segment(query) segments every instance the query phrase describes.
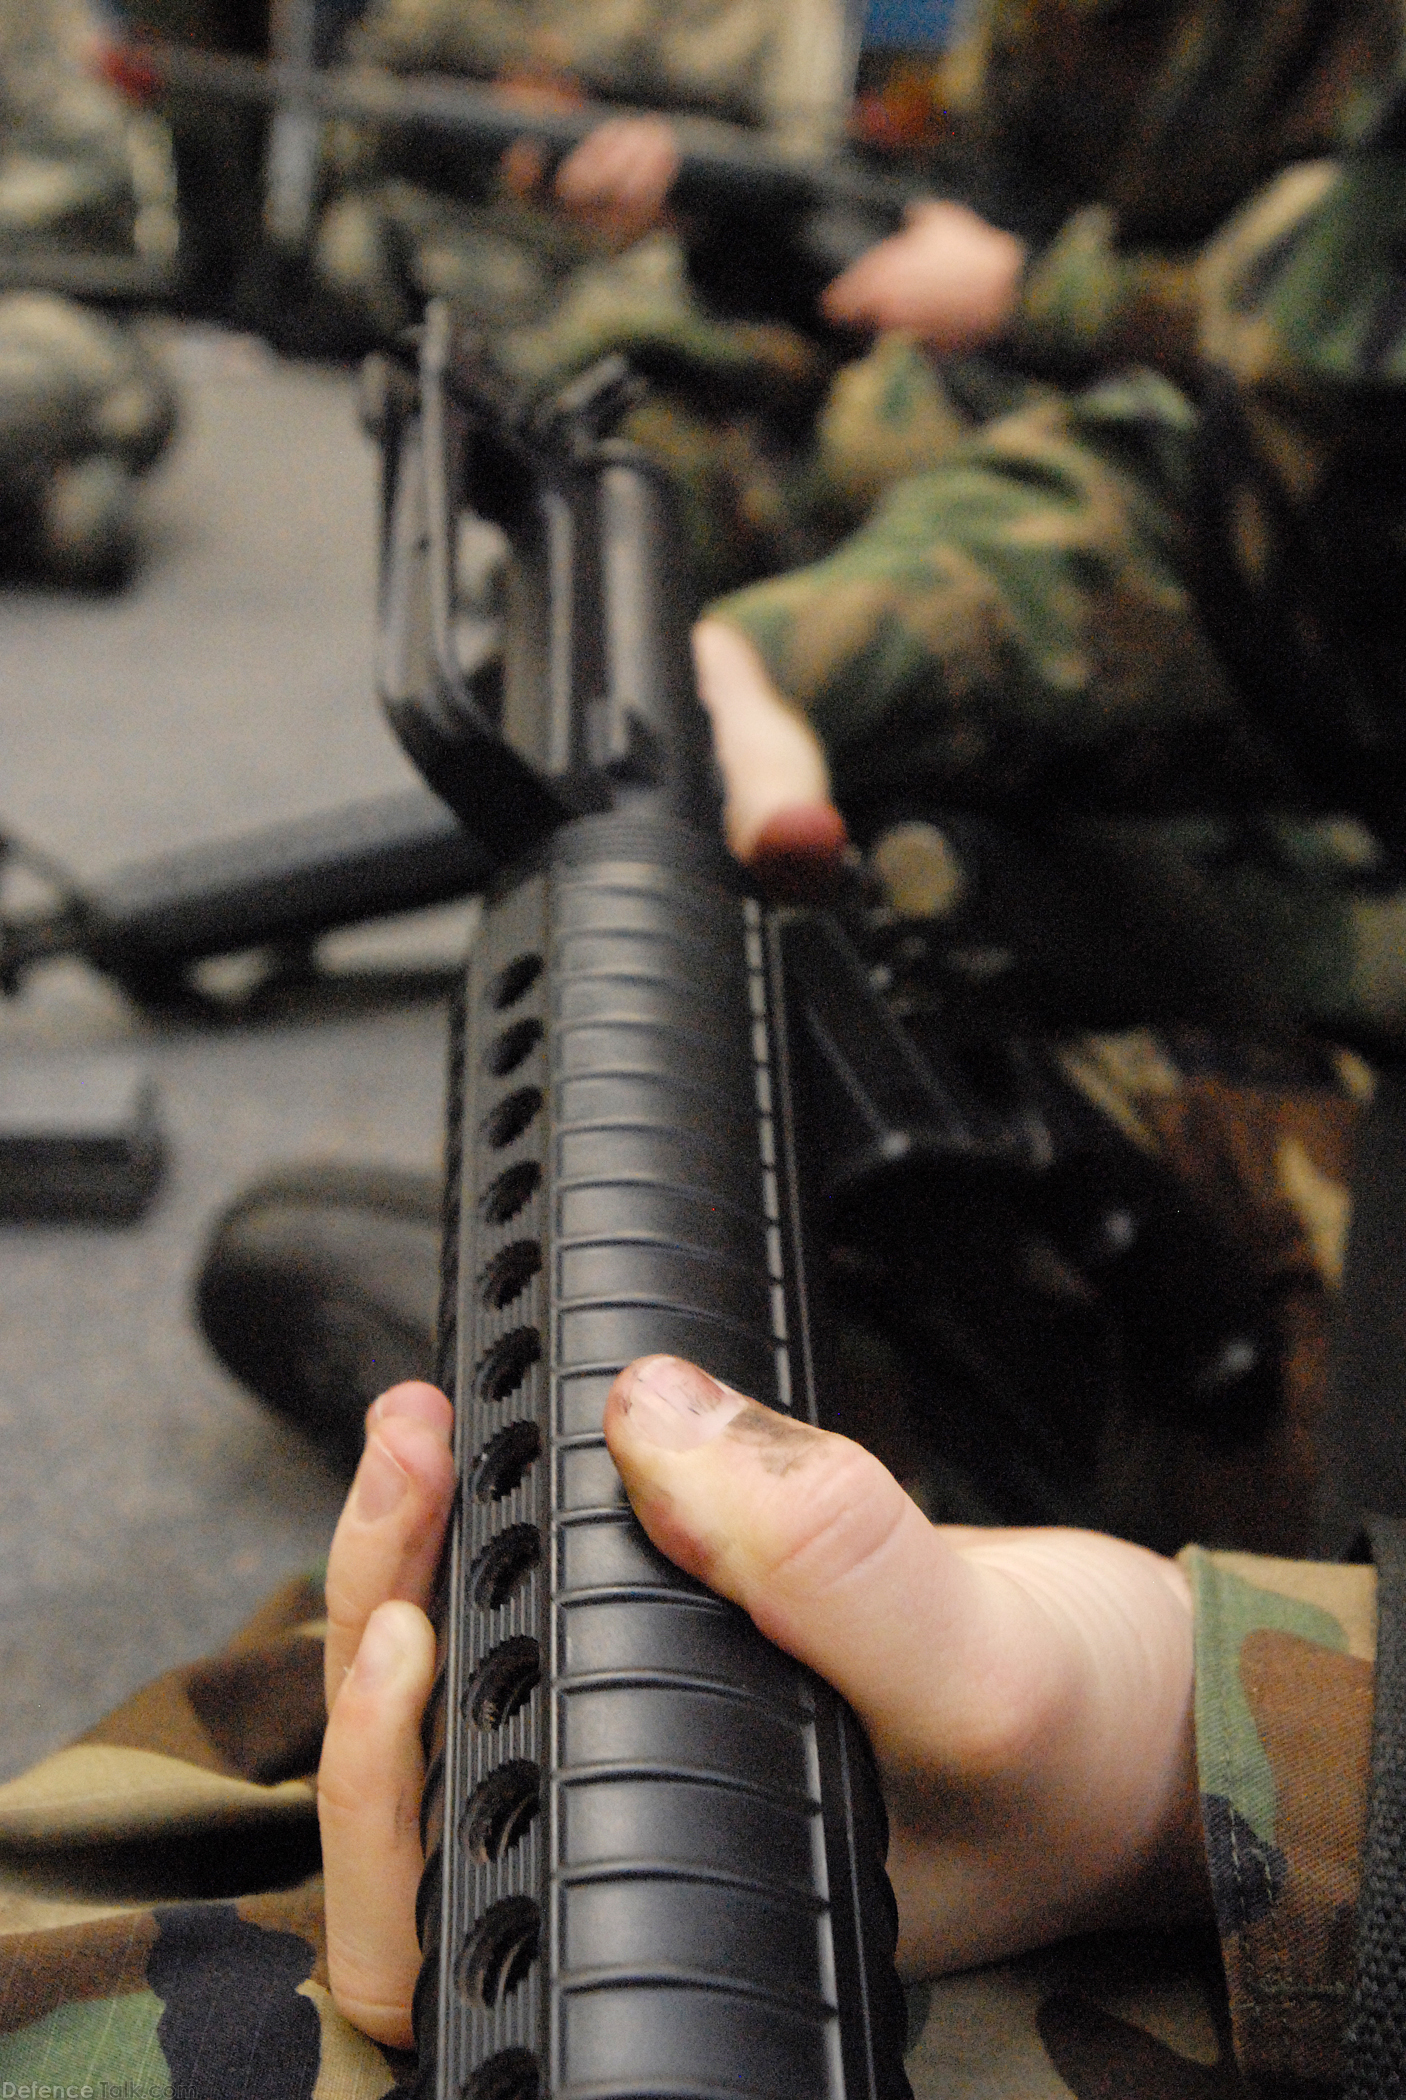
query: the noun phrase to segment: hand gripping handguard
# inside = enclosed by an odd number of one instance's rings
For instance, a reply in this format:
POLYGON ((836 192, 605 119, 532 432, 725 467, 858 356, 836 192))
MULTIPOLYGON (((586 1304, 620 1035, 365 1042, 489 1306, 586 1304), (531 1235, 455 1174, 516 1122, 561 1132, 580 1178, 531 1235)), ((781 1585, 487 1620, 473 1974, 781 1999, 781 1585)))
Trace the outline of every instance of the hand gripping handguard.
POLYGON ((599 438, 600 392, 588 390, 551 426, 514 416, 478 388, 438 310, 426 330, 420 393, 388 444, 387 587, 396 599, 384 683, 396 726, 469 827, 501 855, 519 815, 518 855, 489 888, 454 1037, 442 1340, 460 1483, 442 1591, 444 1660, 434 1699, 418 1919, 425 1959, 415 2005, 420 2094, 451 2100, 897 2100, 907 2094, 884 1815, 867 1744, 840 1698, 652 1548, 630 1511, 602 1438, 602 1405, 620 1367, 646 1352, 679 1353, 775 1409, 815 1412, 776 962, 766 922, 722 848, 707 728, 692 690, 676 528, 658 472, 630 448, 599 438), (511 739, 457 667, 452 610, 455 534, 466 510, 496 517, 514 548, 516 653, 501 702, 511 739))

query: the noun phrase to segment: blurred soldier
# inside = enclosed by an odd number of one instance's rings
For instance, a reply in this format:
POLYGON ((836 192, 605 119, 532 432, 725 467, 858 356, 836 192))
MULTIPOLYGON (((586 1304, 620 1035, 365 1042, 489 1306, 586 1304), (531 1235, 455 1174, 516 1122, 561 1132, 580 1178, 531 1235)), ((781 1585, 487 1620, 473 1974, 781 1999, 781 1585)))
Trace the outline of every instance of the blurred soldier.
MULTIPOLYGON (((493 0, 377 0, 347 41, 353 62, 399 73, 430 71, 501 81, 527 95, 568 103, 591 97, 655 110, 705 113, 761 129, 786 150, 822 152, 840 136, 853 68, 842 0, 692 0, 684 7, 643 0, 608 6, 567 5, 551 0, 510 7, 493 0)), ((495 329, 542 318, 572 270, 624 245, 645 225, 571 226, 513 194, 530 186, 531 157, 511 156, 506 187, 492 163, 467 164, 461 151, 427 144, 413 148, 347 127, 332 138, 329 171, 332 196, 317 236, 315 264, 325 279, 359 301, 384 338, 406 324, 427 296, 447 294, 495 329)))
MULTIPOLYGON (((980 424, 1026 399, 1031 375, 1065 385, 1137 361, 1186 379, 1192 363, 1191 258, 1231 209, 1280 166, 1327 149, 1356 94, 1390 67, 1401 29, 1392 0, 1239 8, 1223 0, 1168 0, 1135 11, 1107 0, 986 0, 935 77, 944 120, 907 164, 955 199, 916 207, 908 231, 873 248, 826 290, 798 225, 757 212, 669 218, 670 138, 658 121, 610 127, 564 164, 554 188, 570 219, 523 201, 531 155, 512 155, 503 173, 439 150, 344 133, 333 140, 332 195, 316 238, 315 266, 387 340, 415 316, 425 295, 446 294, 494 335, 494 353, 516 378, 550 390, 609 348, 622 348, 664 388, 630 433, 661 451, 684 489, 706 589, 799 565, 859 521, 893 478, 933 463, 980 424), (859 330, 880 332, 872 356, 839 369, 859 330)), ((502 10, 459 0, 381 0, 351 39, 357 58, 394 70, 463 70, 672 108, 705 108, 765 126, 780 142, 818 151, 839 137, 853 60, 842 9, 707 6, 651 36, 639 7, 502 10)))
MULTIPOLYGON (((1247 7, 1228 0, 1166 0, 1133 10, 1115 0, 985 0, 935 77, 946 129, 926 161, 940 200, 915 206, 905 232, 872 248, 822 293, 828 322, 878 334, 873 353, 838 373, 797 470, 747 495, 736 515, 743 546, 759 511, 775 520, 773 569, 791 565, 794 548, 838 536, 901 474, 930 466, 978 426, 1027 398, 1030 377, 1067 387, 1130 364, 1149 364, 1185 383, 1196 376, 1195 254, 1231 212, 1279 168, 1330 150, 1357 100, 1387 76, 1401 42, 1401 17, 1393 0, 1355 0, 1327 10, 1307 0, 1247 7)), ((805 325, 786 229, 754 217, 750 226, 729 222, 715 254, 703 226, 684 226, 693 275, 715 309, 758 317, 757 296, 793 324, 805 325)), ((574 369, 569 325, 557 327, 555 371, 574 369)), ((583 205, 591 191, 569 162, 558 184, 583 205)))
MULTIPOLYGON (((200 312, 229 314, 231 299, 260 243, 263 169, 267 121, 262 111, 195 100, 176 92, 164 104, 170 128, 180 210, 179 296, 184 307, 200 312)), ((269 44, 269 0, 119 0, 118 13, 134 30, 182 44, 250 57, 267 57, 269 44)), ((141 77, 139 56, 129 84, 139 95, 151 85, 141 77)))
POLYGON ((98 24, 81 0, 41 0, 33 8, 8 8, 0 19, 0 284, 21 288, 0 295, 0 553, 7 565, 70 581, 114 580, 132 554, 134 481, 159 457, 174 429, 174 398, 166 378, 136 334, 48 288, 69 286, 140 295, 158 286, 173 259, 175 228, 169 154, 160 123, 131 111, 90 69, 98 42, 98 24))
POLYGON ((55 249, 115 261, 140 259, 155 273, 171 263, 176 235, 169 150, 159 122, 133 113, 99 76, 100 24, 84 0, 36 0, 36 5, 0 10, 0 265, 11 283, 25 258, 39 276, 52 269, 55 249))

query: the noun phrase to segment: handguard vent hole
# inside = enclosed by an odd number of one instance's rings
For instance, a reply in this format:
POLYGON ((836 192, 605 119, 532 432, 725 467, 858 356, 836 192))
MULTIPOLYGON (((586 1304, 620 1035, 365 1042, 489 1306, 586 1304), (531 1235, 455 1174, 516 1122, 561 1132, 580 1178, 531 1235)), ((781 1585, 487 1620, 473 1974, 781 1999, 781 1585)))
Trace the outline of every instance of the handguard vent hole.
POLYGON ((485 1119, 483 1128, 486 1141, 492 1149, 502 1149, 511 1143, 527 1129, 541 1109, 543 1097, 539 1088, 525 1087, 516 1090, 497 1103, 485 1119))
POLYGON ((535 1161, 521 1161, 507 1168, 493 1181, 481 1199, 481 1210, 485 1221, 491 1224, 507 1223, 521 1211, 540 1185, 541 1169, 535 1161))
POLYGON ((525 1018, 506 1027, 493 1041, 485 1054, 485 1069, 492 1075, 498 1077, 507 1076, 521 1065, 542 1038, 543 1030, 541 1022, 534 1018, 525 1018))
POLYGON ((518 957, 506 965, 493 981, 488 992, 489 1002, 495 1010, 502 1011, 516 1003, 536 982, 542 973, 543 961, 540 955, 529 953, 518 957))
POLYGON ((538 1813, 541 1781, 540 1768, 530 1760, 510 1760, 484 1778, 467 1802, 462 1840, 469 1858, 485 1866, 498 1861, 527 1833, 538 1813))
POLYGON ((521 1420, 506 1425, 491 1438, 475 1462, 471 1477, 473 1494, 480 1503, 500 1501, 518 1486, 541 1452, 541 1434, 536 1422, 521 1420))
POLYGON ((518 1297, 532 1277, 540 1272, 542 1265, 541 1244, 535 1240, 523 1239, 502 1248, 486 1266, 480 1281, 482 1302, 488 1307, 501 1310, 518 1297))
POLYGON ((487 2060, 471 2077, 463 2089, 463 2100, 541 2100, 542 2088, 540 2071, 536 2058, 523 2049, 508 2049, 487 2060))
POLYGON ((465 1694, 464 1709, 473 1726, 483 1732, 495 1731, 518 1713, 527 1702, 542 1676, 539 1643, 531 1636, 514 1636, 496 1646, 481 1662, 465 1694))
POLYGON ((469 1596, 474 1606, 482 1610, 497 1610, 507 1605, 523 1586, 541 1560, 542 1546, 540 1534, 535 1526, 523 1523, 511 1525, 486 1543, 474 1559, 468 1577, 469 1596))
POLYGON ((486 1402, 499 1403, 507 1399, 521 1384, 531 1366, 540 1360, 542 1347, 540 1334, 536 1328, 524 1326, 514 1329, 500 1338, 485 1355, 478 1369, 477 1385, 480 1398, 486 1402))
POLYGON ((527 1896, 510 1896, 491 1905, 469 1934, 458 1967, 458 1981, 464 1997, 491 2011, 523 1980, 538 1952, 540 1936, 540 1914, 537 1903, 527 1896))

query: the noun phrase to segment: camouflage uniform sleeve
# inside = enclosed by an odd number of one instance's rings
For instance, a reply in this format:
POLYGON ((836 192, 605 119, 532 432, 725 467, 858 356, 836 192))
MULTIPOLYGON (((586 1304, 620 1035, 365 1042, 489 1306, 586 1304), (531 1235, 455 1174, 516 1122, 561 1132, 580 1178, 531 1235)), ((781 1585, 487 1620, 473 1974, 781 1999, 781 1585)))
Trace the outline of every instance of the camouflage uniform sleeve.
MULTIPOLYGON (((1042 393, 934 465, 895 483, 860 528, 821 561, 729 596, 709 609, 753 643, 777 688, 807 714, 826 747, 842 808, 922 791, 937 800, 1043 793, 1053 772, 1091 791, 1117 777, 1136 801, 1143 767, 1209 782, 1226 763, 1234 697, 1203 635, 1187 577, 1194 413, 1170 384, 1147 373, 1072 399, 1042 393)), ((922 404, 913 388, 879 402, 875 442, 893 451, 922 404)))
POLYGON ((1186 383, 1197 375, 1199 317, 1195 254, 1144 248, 1128 251, 1119 244, 1115 215, 1108 206, 1095 204, 1076 212, 1044 251, 1034 256, 1025 276, 1013 338, 1017 354, 1038 368, 1090 370, 1113 363, 1150 365, 1186 383))
POLYGON ((1014 333, 1019 353, 1066 378, 1143 362, 1184 381, 1197 373, 1194 257, 1221 225, 1279 169, 1331 151, 1365 87, 1388 74, 1401 40, 1397 10, 1379 0, 1348 0, 1327 11, 1306 0, 1248 8, 1239 0, 1188 0, 1134 11, 1081 0, 1066 25, 1061 7, 1028 7, 1000 33, 1007 8, 992 0, 998 33, 988 70, 986 127, 994 150, 1021 157, 1025 137, 1050 141, 1031 172, 1040 183, 1065 189, 1066 211, 1057 233, 1031 260, 1014 333), (1070 67, 1062 72, 1046 53, 1051 42, 1070 67))
POLYGON ((1294 1562, 1189 1548, 1180 1557, 1192 1585, 1196 1617, 1196 1736, 1204 1832, 1238 2057, 1250 2078, 1336 2083, 1340 2075, 1340 2040, 1352 1989, 1356 1901, 1369 1786, 1375 1643, 1375 1574, 1371 1568, 1294 1562))

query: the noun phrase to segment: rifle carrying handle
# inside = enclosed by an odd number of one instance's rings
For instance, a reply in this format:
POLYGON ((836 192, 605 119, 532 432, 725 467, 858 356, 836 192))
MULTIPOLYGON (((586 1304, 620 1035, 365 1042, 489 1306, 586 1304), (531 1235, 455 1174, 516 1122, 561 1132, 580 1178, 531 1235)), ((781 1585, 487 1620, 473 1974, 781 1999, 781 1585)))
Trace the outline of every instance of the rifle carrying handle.
POLYGON ((445 1659, 432 1708, 419 1921, 425 1960, 416 2002, 420 2094, 450 2100, 737 2100, 904 2100, 903 2003, 892 1963, 896 1919, 883 1867, 887 1828, 866 1743, 840 1699, 651 1547, 627 1506, 601 1434, 602 1406, 617 1370, 642 1353, 680 1353, 769 1405, 812 1410, 772 983, 761 914, 738 895, 721 849, 687 828, 614 813, 578 820, 551 840, 535 870, 490 898, 468 976, 451 1103, 443 1368, 455 1398, 459 1495, 445 1577, 445 1659))

